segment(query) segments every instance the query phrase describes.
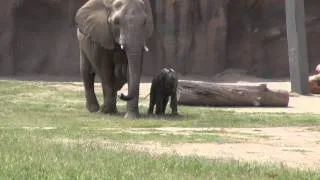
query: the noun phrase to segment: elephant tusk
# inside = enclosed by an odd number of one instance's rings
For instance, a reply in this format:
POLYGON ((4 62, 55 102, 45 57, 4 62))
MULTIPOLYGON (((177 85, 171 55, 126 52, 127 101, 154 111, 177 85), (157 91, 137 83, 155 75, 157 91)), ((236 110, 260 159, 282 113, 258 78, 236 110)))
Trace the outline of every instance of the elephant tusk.
POLYGON ((144 49, 146 52, 149 52, 149 49, 145 44, 144 49))
POLYGON ((124 49, 124 45, 122 45, 120 46, 123 51, 124 49))

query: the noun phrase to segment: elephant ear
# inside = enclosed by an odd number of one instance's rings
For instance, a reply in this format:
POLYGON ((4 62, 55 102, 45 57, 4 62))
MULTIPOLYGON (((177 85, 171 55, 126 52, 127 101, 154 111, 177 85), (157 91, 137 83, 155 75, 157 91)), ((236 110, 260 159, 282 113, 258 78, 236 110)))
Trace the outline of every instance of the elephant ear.
POLYGON ((148 14, 147 24, 146 22, 147 33, 147 37, 150 38, 153 32, 154 28, 153 17, 152 12, 151 5, 149 0, 143 0, 145 5, 147 16, 148 14))
POLYGON ((86 3, 77 11, 75 19, 80 30, 82 32, 86 35, 90 36, 90 38, 94 41, 98 43, 102 46, 107 49, 113 49, 115 43, 113 37, 111 28, 108 22, 108 19, 111 12, 111 6, 112 0, 90 0, 86 3))

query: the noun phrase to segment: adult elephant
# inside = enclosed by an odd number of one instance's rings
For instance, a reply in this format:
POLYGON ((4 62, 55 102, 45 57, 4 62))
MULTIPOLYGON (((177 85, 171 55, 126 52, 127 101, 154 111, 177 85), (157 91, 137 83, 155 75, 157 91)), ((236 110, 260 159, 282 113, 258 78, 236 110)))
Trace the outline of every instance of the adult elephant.
POLYGON ((86 104, 86 108, 91 112, 96 112, 100 109, 104 113, 117 113, 116 103, 117 91, 128 81, 128 95, 121 94, 120 99, 127 101, 127 111, 125 115, 126 118, 137 118, 139 115, 138 101, 139 97, 139 87, 142 68, 143 55, 144 51, 148 51, 146 44, 153 32, 153 22, 151 9, 149 0, 89 0, 77 11, 75 19, 78 26, 77 35, 79 42, 80 49, 81 73, 85 90, 86 104), (94 81, 96 73, 100 77, 103 91, 104 105, 100 108, 94 90, 94 81))

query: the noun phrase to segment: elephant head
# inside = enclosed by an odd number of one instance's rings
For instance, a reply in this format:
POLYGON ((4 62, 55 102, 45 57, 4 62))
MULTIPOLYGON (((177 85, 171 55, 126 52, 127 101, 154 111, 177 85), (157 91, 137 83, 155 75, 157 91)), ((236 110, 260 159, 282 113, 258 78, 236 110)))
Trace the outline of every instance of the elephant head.
POLYGON ((81 32, 87 35, 94 41, 106 49, 111 50, 115 48, 115 46, 120 46, 126 53, 128 60, 128 95, 126 96, 122 94, 120 98, 124 100, 130 100, 139 95, 139 86, 142 67, 143 52, 147 50, 146 43, 153 32, 153 22, 151 8, 149 0, 90 0, 78 10, 75 19, 81 32))

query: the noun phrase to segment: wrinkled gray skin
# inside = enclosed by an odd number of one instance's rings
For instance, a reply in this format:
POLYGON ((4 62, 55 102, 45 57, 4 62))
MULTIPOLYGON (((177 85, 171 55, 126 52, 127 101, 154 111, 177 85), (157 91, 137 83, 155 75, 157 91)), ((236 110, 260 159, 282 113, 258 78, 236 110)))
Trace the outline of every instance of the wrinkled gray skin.
POLYGON ((149 107, 148 114, 153 114, 154 108, 155 105, 156 107, 156 113, 157 115, 161 115, 165 114, 166 108, 169 98, 170 96, 170 106, 172 110, 172 115, 176 115, 178 114, 177 109, 177 89, 178 79, 177 75, 173 69, 171 69, 163 68, 159 74, 158 74, 153 78, 150 93, 150 102, 149 107))
POLYGON ((145 45, 153 32, 153 25, 151 9, 149 0, 89 0, 78 10, 75 18, 78 26, 77 35, 80 49, 81 73, 85 90, 86 104, 86 108, 91 112, 98 112, 100 108, 103 113, 117 113, 116 102, 117 91, 128 81, 128 96, 121 94, 121 99, 128 101, 127 106, 126 118, 137 118, 139 115, 138 103, 140 78, 142 69, 143 53, 147 49, 145 45), (103 91, 104 103, 101 108, 100 107, 94 91, 94 81, 96 73, 100 77, 103 91))

